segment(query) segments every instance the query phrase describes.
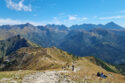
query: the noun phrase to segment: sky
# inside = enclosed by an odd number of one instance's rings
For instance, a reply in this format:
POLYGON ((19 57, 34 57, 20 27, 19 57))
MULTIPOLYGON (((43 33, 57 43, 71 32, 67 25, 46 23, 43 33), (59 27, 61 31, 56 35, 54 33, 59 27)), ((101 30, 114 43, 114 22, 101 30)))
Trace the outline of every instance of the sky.
POLYGON ((36 25, 56 24, 63 24, 67 26, 71 26, 71 25, 87 23, 96 24, 105 24, 111 21, 115 22, 120 25, 125 27, 125 0, 0 0, 0 25, 11 24, 21 24, 29 22, 30 23, 36 25))

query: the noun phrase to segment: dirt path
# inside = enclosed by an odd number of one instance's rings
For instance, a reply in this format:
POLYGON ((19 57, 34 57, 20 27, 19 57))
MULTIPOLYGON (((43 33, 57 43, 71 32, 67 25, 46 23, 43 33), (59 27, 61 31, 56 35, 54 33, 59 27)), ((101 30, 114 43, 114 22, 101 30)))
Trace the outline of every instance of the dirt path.
POLYGON ((65 73, 65 71, 48 71, 46 72, 38 72, 32 75, 26 75, 23 80, 22 83, 75 83, 72 81, 67 77, 63 75, 61 75, 61 73, 65 73))

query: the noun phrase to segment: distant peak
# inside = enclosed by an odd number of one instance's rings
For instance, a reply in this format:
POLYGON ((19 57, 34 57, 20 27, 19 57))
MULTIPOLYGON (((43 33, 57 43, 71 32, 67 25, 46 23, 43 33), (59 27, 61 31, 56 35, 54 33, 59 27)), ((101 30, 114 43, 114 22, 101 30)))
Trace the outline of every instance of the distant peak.
POLYGON ((32 24, 28 23, 24 24, 27 26, 34 26, 32 24))
POLYGON ((110 22, 106 24, 105 23, 105 28, 116 29, 120 29, 124 28, 114 22, 110 22))
POLYGON ((112 21, 108 23, 105 25, 110 24, 112 24, 115 25, 113 24, 117 25, 115 22, 112 21))
POLYGON ((29 24, 31 23, 27 23, 25 24, 29 24))

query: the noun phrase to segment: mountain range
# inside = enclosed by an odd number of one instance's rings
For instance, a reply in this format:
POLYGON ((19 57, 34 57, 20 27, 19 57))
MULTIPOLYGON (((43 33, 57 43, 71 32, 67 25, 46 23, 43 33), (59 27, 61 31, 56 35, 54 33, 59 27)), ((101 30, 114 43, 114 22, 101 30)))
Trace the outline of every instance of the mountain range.
MULTIPOLYGON (((0 26, 0 40, 2 41, 7 39, 16 35, 19 35, 27 40, 28 40, 40 46, 45 47, 52 47, 54 46, 58 48, 68 52, 76 56, 81 56, 79 57, 86 56, 94 56, 99 58, 109 63, 114 64, 124 64, 125 62, 125 55, 124 57, 125 51, 125 31, 124 27, 122 27, 119 25, 113 22, 111 22, 104 25, 100 24, 98 25, 92 24, 88 24, 74 25, 70 27, 66 27, 65 25, 60 25, 50 24, 43 26, 35 26, 29 23, 17 25, 6 25, 0 26)), ((2 46, 1 49, 3 49, 2 46)), ((3 54, 5 54, 4 51, 3 54)))
POLYGON ((79 29, 90 30, 96 28, 110 29, 122 29, 124 28, 119 25, 113 22, 110 22, 104 25, 102 24, 94 25, 96 24, 85 24, 77 25, 73 25, 69 28, 72 29, 79 29))
MULTIPOLYGON (((125 67, 124 63, 119 60, 124 59, 124 57, 121 53, 125 54, 120 50, 124 49, 124 34, 119 32, 120 31, 124 31, 124 29, 122 30, 108 30, 100 28, 96 28, 88 31, 89 30, 80 30, 82 29, 74 30, 59 30, 59 28, 54 29, 37 27, 28 24, 28 26, 22 27, 17 29, 17 27, 6 29, 0 29, 3 31, 5 30, 10 33, 10 31, 12 35, 8 35, 7 32, 5 39, 0 40, 0 75, 0 83, 4 78, 5 80, 4 81, 8 82, 12 82, 13 79, 20 83, 27 77, 30 82, 32 78, 33 75, 33 80, 41 76, 41 74, 45 76, 47 78, 50 76, 54 75, 54 71, 55 72, 61 72, 57 74, 56 74, 59 78, 55 80, 60 80, 67 79, 67 77, 70 81, 74 81, 74 83, 82 82, 86 82, 93 83, 101 83, 99 82, 108 83, 118 83, 116 82, 124 83, 125 73, 125 67), (44 35, 42 34, 46 40, 51 40, 51 43, 50 41, 46 42, 45 46, 41 46, 43 45, 37 43, 38 39, 42 40, 39 38, 34 39, 33 38, 34 42, 30 41, 35 35, 32 33, 36 33, 39 35, 40 33, 44 33, 44 35), (97 76, 96 73, 98 72, 102 72, 107 76, 105 79, 97 76), (115 60, 119 61, 119 65, 118 65, 114 62, 115 60), (30 40, 27 38, 31 36, 29 35, 32 35, 30 40), (48 42, 49 42, 50 46, 46 46, 48 42), (17 31, 21 31, 20 32, 17 36, 17 31), (123 42, 120 42, 122 38, 123 35, 123 42), (49 75, 48 72, 53 72, 49 75), (119 42, 118 39, 120 38, 121 35, 121 38, 119 42), (119 57, 115 55, 118 53, 119 57), (65 50, 67 51, 63 51, 63 49, 65 50), (11 80, 7 80, 10 79, 11 77, 11 80), (32 34, 29 33, 31 32, 32 34)), ((45 40, 41 43, 44 44, 45 40)), ((21 26, 23 25, 19 25, 17 26, 21 26)))

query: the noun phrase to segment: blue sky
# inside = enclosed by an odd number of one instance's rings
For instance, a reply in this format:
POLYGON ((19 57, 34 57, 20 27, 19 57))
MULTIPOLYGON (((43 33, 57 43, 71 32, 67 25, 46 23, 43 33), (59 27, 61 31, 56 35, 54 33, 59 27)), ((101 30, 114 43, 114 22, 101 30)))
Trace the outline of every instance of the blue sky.
POLYGON ((125 26, 125 0, 0 0, 0 25, 7 24, 20 24, 24 23, 29 22, 35 25, 55 24, 64 24, 68 26, 70 26, 74 24, 81 24, 85 23, 100 24, 100 23, 104 24, 108 22, 113 21, 123 26, 125 26))

